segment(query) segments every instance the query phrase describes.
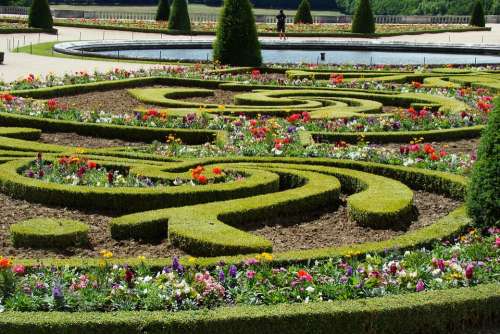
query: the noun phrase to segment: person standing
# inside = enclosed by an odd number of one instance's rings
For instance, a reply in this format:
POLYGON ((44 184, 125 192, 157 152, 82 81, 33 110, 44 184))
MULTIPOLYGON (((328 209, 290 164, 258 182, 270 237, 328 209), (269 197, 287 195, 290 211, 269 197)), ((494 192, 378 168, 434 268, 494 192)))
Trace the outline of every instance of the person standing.
POLYGON ((286 16, 283 10, 280 10, 279 14, 276 16, 277 22, 277 29, 279 34, 280 40, 282 39, 286 40, 287 39, 285 34, 286 16))

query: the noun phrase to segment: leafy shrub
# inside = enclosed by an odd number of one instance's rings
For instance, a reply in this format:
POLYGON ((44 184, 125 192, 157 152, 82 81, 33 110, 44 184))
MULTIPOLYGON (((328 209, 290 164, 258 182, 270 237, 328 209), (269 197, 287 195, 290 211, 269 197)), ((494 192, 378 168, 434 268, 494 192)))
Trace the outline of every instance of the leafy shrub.
POLYGON ((248 0, 225 0, 217 28, 216 39, 213 46, 214 52, 214 59, 224 64, 239 66, 260 66, 262 63, 262 59, 255 21, 251 5, 248 0))
POLYGON ((475 4, 473 8, 469 25, 474 26, 481 27, 485 27, 485 15, 483 6, 481 0, 476 0, 475 4))
POLYGON ((305 24, 311 24, 313 23, 313 19, 311 13, 311 8, 310 4, 308 0, 302 0, 299 6, 296 14, 294 19, 294 23, 296 24, 300 23, 305 24))
POLYGON ((168 29, 171 30, 185 31, 187 32, 191 31, 191 25, 188 10, 187 0, 174 0, 171 7, 170 14, 168 21, 168 29))
POLYGON ((34 0, 30 8, 29 13, 28 23, 29 27, 47 29, 53 29, 53 20, 49 5, 47 0, 34 0))
POLYGON ((496 98, 497 107, 490 113, 488 123, 483 133, 478 150, 478 159, 474 166, 473 172, 471 178, 467 201, 469 214, 477 226, 489 226, 498 225, 500 221, 500 163, 499 159, 500 155, 500 98, 496 98))
POLYGON ((169 0, 159 0, 159 2, 156 15, 156 21, 167 21, 170 15, 170 7, 169 0))
POLYGON ((375 32, 375 21, 371 7, 370 0, 359 0, 358 6, 354 15, 352 23, 352 32, 355 33, 371 34, 375 32))

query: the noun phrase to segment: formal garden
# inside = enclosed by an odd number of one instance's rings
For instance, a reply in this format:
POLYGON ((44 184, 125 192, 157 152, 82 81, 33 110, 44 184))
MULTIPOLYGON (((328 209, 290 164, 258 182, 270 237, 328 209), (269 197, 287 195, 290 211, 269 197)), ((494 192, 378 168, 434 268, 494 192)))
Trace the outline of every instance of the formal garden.
MULTIPOLYGON (((159 5, 159 23, 55 20, 32 23, 37 11, 25 21, 34 29, 50 30, 62 24, 107 26, 116 29, 173 29, 214 32, 213 62, 167 63, 131 71, 117 66, 112 70, 46 74, 28 73, 18 80, 0 83, 0 333, 457 333, 497 333, 499 323, 500 285, 500 64, 430 65, 279 64, 263 63, 258 36, 274 28, 255 23, 248 0, 226 0, 218 23, 191 25, 184 0, 174 0, 172 8, 162 0, 159 5)), ((368 0, 361 0, 352 24, 326 26, 298 23, 290 32, 396 33, 408 27, 375 25, 368 0)), ((456 26, 420 25, 414 31, 465 29, 456 26)), ((469 28, 484 27, 484 16, 479 5, 469 28)), ((24 29, 24 19, 16 20, 11 29, 24 29)), ((47 13, 48 3, 42 0, 38 10, 47 13)), ((307 19, 308 7, 296 15, 307 19)))

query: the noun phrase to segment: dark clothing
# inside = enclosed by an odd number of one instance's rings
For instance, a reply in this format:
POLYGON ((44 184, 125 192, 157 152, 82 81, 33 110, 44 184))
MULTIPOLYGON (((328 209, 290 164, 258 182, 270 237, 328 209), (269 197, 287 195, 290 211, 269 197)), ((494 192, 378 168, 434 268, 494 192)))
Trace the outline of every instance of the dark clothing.
POLYGON ((278 32, 285 32, 285 30, 286 16, 284 14, 280 14, 276 16, 277 22, 277 28, 278 32))

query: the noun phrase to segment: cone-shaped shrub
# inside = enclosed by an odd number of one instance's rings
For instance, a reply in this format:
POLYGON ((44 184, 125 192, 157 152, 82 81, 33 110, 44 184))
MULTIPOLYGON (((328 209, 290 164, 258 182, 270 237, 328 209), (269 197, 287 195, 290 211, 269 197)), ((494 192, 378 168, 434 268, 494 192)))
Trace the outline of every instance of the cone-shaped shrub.
POLYGON ((225 0, 218 23, 216 39, 213 46, 214 52, 214 59, 223 64, 238 66, 260 66, 262 62, 261 50, 251 4, 248 0, 225 0))
POLYGON ((477 0, 474 5, 469 25, 474 26, 481 27, 485 27, 485 17, 483 5, 481 0, 477 0))
POLYGON ((172 30, 187 31, 185 32, 191 31, 191 25, 188 10, 187 0, 173 0, 168 21, 168 29, 172 30))
POLYGON ((495 99, 496 108, 490 113, 488 123, 482 134, 481 141, 478 150, 477 160, 474 166, 470 182, 467 201, 468 213, 478 227, 488 227, 500 224, 500 98, 495 99))
POLYGON ((167 21, 169 17, 170 13, 170 5, 168 0, 159 0, 159 2, 156 15, 156 21, 167 21))
POLYGON ((352 32, 354 33, 371 34, 375 32, 375 21, 369 0, 359 0, 359 2, 353 18, 352 25, 352 32))
POLYGON ((307 0, 302 0, 300 4, 299 5, 297 12, 294 19, 294 23, 297 24, 301 23, 304 24, 311 24, 313 23, 313 19, 311 13, 311 9, 310 2, 307 0))
POLYGON ((28 21, 29 27, 47 29, 53 29, 53 20, 49 5, 47 0, 33 0, 32 4, 29 11, 29 16, 28 21))

